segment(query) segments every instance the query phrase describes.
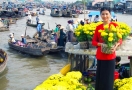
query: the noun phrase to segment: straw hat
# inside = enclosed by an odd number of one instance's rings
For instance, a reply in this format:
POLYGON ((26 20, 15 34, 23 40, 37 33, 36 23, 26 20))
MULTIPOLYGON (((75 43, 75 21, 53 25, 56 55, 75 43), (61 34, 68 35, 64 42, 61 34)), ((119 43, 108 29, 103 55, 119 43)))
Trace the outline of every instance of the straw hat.
POLYGON ((20 36, 25 36, 23 34, 20 36))
POLYGON ((61 26, 60 29, 64 29, 64 26, 61 26))
POLYGON ((72 23, 77 24, 78 24, 78 21, 76 20, 72 23))
POLYGON ((13 38, 13 35, 9 36, 13 38))
POLYGON ((40 23, 44 23, 41 21, 37 22, 40 23))

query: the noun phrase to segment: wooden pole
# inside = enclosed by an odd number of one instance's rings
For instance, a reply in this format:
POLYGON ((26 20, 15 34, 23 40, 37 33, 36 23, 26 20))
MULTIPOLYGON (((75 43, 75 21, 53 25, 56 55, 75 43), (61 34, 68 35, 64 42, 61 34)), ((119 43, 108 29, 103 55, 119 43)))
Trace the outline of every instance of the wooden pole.
POLYGON ((85 18, 85 0, 84 1, 84 20, 85 18))

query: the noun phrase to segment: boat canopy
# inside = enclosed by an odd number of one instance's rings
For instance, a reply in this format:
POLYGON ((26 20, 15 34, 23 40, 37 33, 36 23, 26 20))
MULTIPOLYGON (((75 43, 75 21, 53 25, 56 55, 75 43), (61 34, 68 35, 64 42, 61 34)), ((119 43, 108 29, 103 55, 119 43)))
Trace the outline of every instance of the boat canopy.
MULTIPOLYGON (((98 15, 100 16, 100 11, 90 11, 88 15, 90 17, 98 15)), ((110 13, 112 14, 110 15, 115 16, 115 13, 113 12, 110 13)))
POLYGON ((53 6, 52 9, 58 9, 58 7, 57 6, 53 6))

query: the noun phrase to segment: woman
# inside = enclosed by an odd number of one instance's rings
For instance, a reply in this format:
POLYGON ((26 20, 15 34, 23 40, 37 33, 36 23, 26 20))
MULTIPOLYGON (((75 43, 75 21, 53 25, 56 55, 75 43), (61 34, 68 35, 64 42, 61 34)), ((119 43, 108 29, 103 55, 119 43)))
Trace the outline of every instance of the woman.
POLYGON ((64 48, 65 44, 65 40, 64 40, 66 35, 63 31, 64 27, 62 26, 61 25, 60 32, 58 42, 58 46, 63 46, 64 48))
POLYGON ((97 47, 96 57, 97 59, 97 66, 96 77, 96 81, 95 90, 113 90, 114 77, 115 61, 116 56, 115 51, 117 47, 121 44, 122 40, 121 40, 116 44, 114 48, 111 48, 111 51, 114 53, 110 54, 106 54, 101 52, 101 47, 103 44, 104 43, 99 32, 97 31, 101 30, 99 29, 104 30, 104 25, 111 25, 111 24, 115 26, 115 27, 118 26, 116 23, 112 22, 110 22, 111 17, 111 13, 109 12, 111 12, 109 8, 103 7, 105 8, 101 8, 100 12, 102 20, 103 20, 103 23, 97 26, 95 32, 94 36, 93 37, 92 44, 97 47))
POLYGON ((58 34, 61 26, 62 25, 58 24, 55 29, 54 31, 55 35, 54 33, 55 41, 57 44, 58 42, 58 34))

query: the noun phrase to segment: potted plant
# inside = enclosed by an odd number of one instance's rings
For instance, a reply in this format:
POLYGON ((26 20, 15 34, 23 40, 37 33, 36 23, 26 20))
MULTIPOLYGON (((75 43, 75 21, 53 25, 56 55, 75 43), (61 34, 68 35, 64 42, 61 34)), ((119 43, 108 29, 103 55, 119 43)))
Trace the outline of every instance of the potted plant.
POLYGON ((80 44, 80 48, 83 49, 88 49, 90 44, 91 44, 91 41, 95 31, 97 25, 101 23, 100 22, 98 23, 85 24, 84 26, 80 25, 76 28, 75 33, 75 35, 80 44))
POLYGON ((115 44, 119 42, 119 40, 123 39, 121 40, 123 40, 129 35, 130 31, 131 30, 127 27, 128 28, 124 27, 127 29, 124 29, 120 28, 120 25, 115 27, 114 25, 110 24, 111 25, 106 25, 104 26, 104 30, 99 30, 99 31, 104 42, 104 44, 102 44, 101 49, 102 52, 108 54, 114 53, 111 51, 111 48, 115 46, 115 44))

